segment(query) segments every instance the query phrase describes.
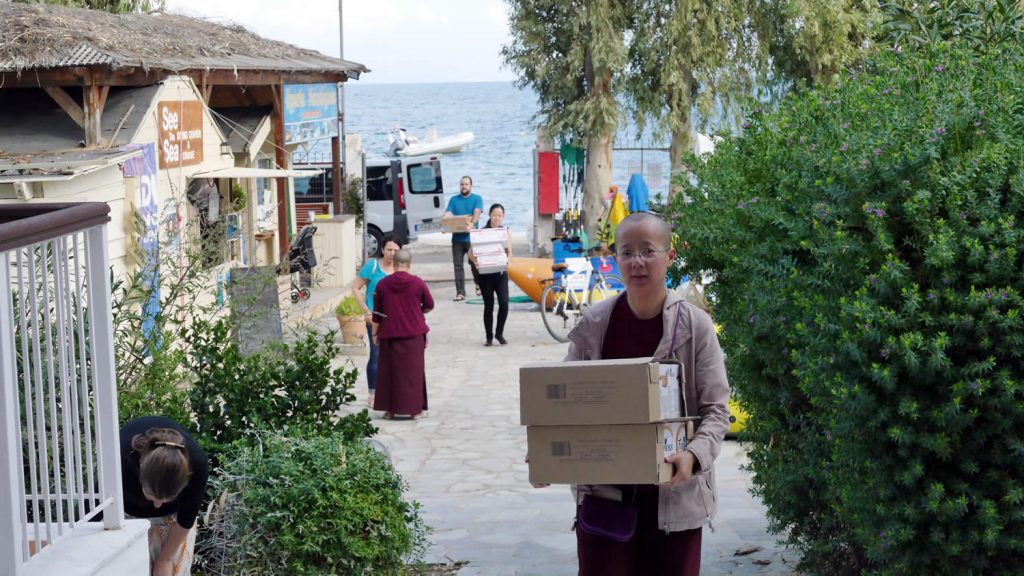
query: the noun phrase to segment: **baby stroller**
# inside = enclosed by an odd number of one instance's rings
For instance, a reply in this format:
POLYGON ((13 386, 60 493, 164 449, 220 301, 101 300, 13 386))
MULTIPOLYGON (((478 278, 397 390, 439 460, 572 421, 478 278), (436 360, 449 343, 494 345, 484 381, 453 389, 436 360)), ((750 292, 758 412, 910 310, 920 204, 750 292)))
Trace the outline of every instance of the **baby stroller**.
POLYGON ((305 225, 293 239, 288 253, 289 267, 289 273, 291 277, 291 290, 290 297, 292 304, 310 298, 311 294, 309 289, 300 285, 296 278, 296 273, 310 274, 317 262, 313 248, 312 238, 318 227, 311 225, 305 225))

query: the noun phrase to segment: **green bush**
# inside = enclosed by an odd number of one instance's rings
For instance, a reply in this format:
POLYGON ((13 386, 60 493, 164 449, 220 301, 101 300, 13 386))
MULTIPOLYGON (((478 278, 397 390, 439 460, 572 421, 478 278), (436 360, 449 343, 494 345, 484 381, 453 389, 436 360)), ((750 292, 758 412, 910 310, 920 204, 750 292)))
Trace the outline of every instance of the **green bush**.
POLYGON ((223 459, 222 473, 214 486, 218 504, 210 518, 214 537, 206 540, 200 552, 208 561, 211 574, 351 575, 366 574, 380 575, 403 574, 407 563, 419 561, 427 543, 427 530, 420 517, 418 503, 402 500, 405 484, 385 457, 361 441, 348 442, 339 434, 323 437, 288 437, 281 435, 263 435, 260 443, 236 450, 223 459))
POLYGON ((1024 213, 1024 51, 1014 46, 982 54, 940 46, 926 53, 881 53, 860 72, 843 76, 834 88, 792 94, 773 113, 752 109, 738 138, 726 138, 706 163, 689 158, 696 179, 671 206, 673 223, 687 244, 684 272, 713 271, 716 280, 711 287, 731 381, 753 418, 748 423, 755 491, 766 502, 772 524, 803 552, 803 568, 818 573, 927 574, 1016 574, 1024 563, 1024 444, 1020 433, 1024 420, 1022 293, 1022 230, 1017 221, 1024 213))
POLYGON ((347 439, 355 441, 376 433, 366 410, 339 417, 342 407, 356 399, 352 391, 357 378, 357 371, 331 367, 339 351, 332 332, 321 334, 308 330, 293 344, 279 344, 250 355, 241 354, 225 317, 211 321, 197 318, 186 330, 185 339, 193 345, 185 362, 193 377, 189 396, 197 430, 204 448, 217 454, 236 442, 249 439, 256 430, 278 430, 289 426, 324 433, 338 431, 347 439))
POLYGON ((363 316, 363 312, 362 309, 354 296, 349 295, 342 299, 335 308, 336 315, 343 316, 363 316))

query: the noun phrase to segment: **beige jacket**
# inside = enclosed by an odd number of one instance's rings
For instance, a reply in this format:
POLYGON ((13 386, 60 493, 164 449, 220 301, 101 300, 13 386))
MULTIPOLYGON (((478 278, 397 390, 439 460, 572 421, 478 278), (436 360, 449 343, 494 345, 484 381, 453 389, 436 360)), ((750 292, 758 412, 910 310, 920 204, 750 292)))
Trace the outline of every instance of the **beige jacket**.
MULTIPOLYGON (((722 353, 710 315, 683 300, 673 291, 669 291, 663 309, 664 331, 654 357, 661 359, 675 359, 682 364, 684 393, 689 415, 701 417, 695 436, 685 449, 693 453, 699 463, 699 472, 690 480, 672 488, 660 487, 658 520, 659 526, 668 533, 693 529, 710 522, 716 511, 717 499, 714 469, 714 462, 720 452, 720 444, 729 427, 728 399, 730 392, 722 353)), ((565 361, 600 360, 605 331, 614 306, 620 296, 598 303, 585 310, 584 316, 569 336, 570 346, 565 361)), ((611 485, 581 485, 573 488, 577 498, 589 493, 615 500, 621 500, 620 491, 611 485)))

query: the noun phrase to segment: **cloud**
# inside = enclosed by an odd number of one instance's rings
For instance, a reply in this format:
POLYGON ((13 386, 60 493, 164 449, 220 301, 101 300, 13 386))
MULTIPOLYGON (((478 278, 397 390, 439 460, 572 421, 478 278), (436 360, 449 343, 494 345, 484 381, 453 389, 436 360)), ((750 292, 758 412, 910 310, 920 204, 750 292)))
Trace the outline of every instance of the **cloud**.
MULTIPOLYGON (((345 58, 364 64, 374 72, 364 76, 359 82, 435 82, 511 80, 510 73, 501 69, 500 47, 508 38, 507 17, 503 0, 433 0, 428 3, 418 0, 342 0, 344 9, 345 58)), ((338 0, 302 0, 287 2, 260 0, 167 0, 167 10, 212 19, 219 22, 240 24, 260 35, 335 56, 339 55, 338 0)))

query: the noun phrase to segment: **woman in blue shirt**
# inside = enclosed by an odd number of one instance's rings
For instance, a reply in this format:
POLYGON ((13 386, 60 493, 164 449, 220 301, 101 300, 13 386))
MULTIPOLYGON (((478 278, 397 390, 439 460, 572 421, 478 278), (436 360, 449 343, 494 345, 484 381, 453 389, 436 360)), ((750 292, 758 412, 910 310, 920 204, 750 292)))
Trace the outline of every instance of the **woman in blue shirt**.
POLYGON ((363 308, 370 349, 366 372, 369 394, 368 405, 372 408, 375 396, 378 361, 378 353, 379 349, 373 338, 372 318, 374 294, 379 281, 394 272, 394 256, 402 247, 401 239, 395 235, 387 234, 382 240, 382 258, 368 258, 360 270, 351 288, 352 293, 363 308))

